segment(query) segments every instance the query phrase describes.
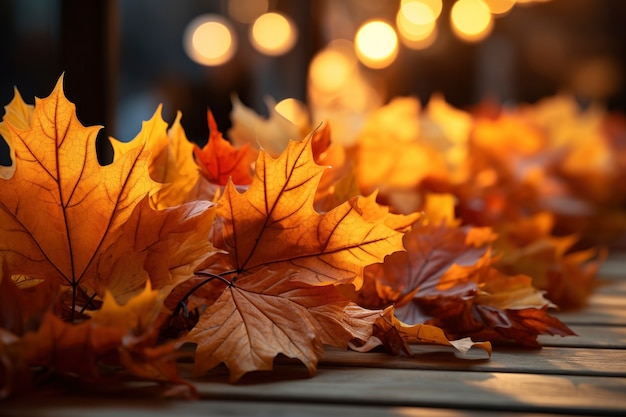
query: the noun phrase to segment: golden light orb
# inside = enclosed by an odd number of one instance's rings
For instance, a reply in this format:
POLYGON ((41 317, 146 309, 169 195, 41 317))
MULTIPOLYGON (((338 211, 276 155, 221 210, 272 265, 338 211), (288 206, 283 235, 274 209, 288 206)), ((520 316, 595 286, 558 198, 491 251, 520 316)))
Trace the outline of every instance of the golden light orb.
POLYGON ((453 6, 450 15, 451 24, 453 31, 459 38, 468 42, 477 42, 487 37, 490 33, 493 27, 493 18, 487 4, 482 0, 458 0, 453 6))
POLYGON ((189 57, 197 63, 208 66, 216 66, 224 63, 231 59, 236 50, 236 39, 235 34, 228 22, 220 16, 212 14, 199 16, 191 21, 186 28, 183 37, 183 47, 189 57))
POLYGON ((266 55, 275 56, 284 54, 291 50, 297 41, 297 30, 291 19, 284 15, 279 13, 272 12, 266 13, 257 18, 251 28, 250 33, 250 40, 253 46, 260 52, 266 55))
POLYGON ((391 25, 381 20, 372 20, 363 24, 358 30, 355 37, 355 51, 360 61, 368 67, 378 69, 386 67, 394 61, 398 52, 398 39, 395 31, 391 25))

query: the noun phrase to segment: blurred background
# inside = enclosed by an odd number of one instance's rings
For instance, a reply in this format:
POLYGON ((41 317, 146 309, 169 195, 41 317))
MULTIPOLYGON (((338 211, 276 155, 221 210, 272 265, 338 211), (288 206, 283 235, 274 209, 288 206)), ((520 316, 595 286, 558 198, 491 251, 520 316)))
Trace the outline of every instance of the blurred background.
POLYGON ((223 133, 231 126, 230 113, 234 93, 246 105, 262 115, 268 115, 268 96, 288 111, 288 97, 304 103, 339 101, 356 111, 365 111, 396 96, 413 95, 425 103, 433 93, 441 93, 451 105, 466 109, 488 99, 503 103, 531 103, 558 92, 572 92, 582 104, 599 101, 613 111, 626 112, 626 0, 221 0, 0 0, 0 105, 8 105, 17 86, 27 103, 49 94, 60 75, 64 73, 66 96, 77 105, 78 117, 84 125, 105 125, 101 135, 130 141, 140 130, 142 121, 150 118, 159 104, 163 104, 163 119, 171 123, 179 110, 183 115, 182 123, 190 139, 202 145, 208 138, 206 111, 211 108, 223 133))

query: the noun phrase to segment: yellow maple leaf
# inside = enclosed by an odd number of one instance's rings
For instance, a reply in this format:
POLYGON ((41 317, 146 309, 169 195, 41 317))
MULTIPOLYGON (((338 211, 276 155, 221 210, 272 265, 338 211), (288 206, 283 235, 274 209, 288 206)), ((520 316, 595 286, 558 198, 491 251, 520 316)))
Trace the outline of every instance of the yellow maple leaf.
MULTIPOLYGON (((10 157, 13 162, 15 160, 13 146, 13 139, 8 124, 23 130, 27 129, 30 125, 34 106, 26 104, 17 89, 14 89, 14 98, 5 108, 5 114, 3 117, 3 121, 0 122, 0 134, 8 144, 10 151, 10 157)), ((13 163, 10 167, 0 166, 0 178, 6 179, 12 177, 15 166, 13 163)))
POLYGON ((74 106, 63 94, 61 77, 50 96, 36 101, 30 126, 25 130, 8 123, 15 155, 15 171, 9 179, 0 179, 0 228, 3 232, 0 242, 0 251, 11 273, 49 280, 71 287, 75 291, 79 285, 103 295, 110 283, 122 279, 113 273, 123 260, 136 256, 127 266, 126 277, 140 277, 118 288, 118 294, 129 296, 143 287, 142 272, 148 259, 160 259, 149 271, 161 285, 174 284, 179 280, 169 272, 178 268, 187 246, 203 247, 209 255, 212 247, 207 237, 213 214, 207 201, 177 207, 163 212, 155 211, 148 203, 149 196, 162 187, 149 176, 150 153, 145 138, 117 146, 112 164, 100 166, 94 146, 98 127, 84 127, 77 119, 74 106))
POLYGON ((92 323, 107 327, 114 327, 131 331, 135 334, 141 334, 147 331, 147 327, 154 322, 163 304, 163 300, 164 294, 158 290, 152 290, 150 280, 146 278, 146 284, 144 290, 130 299, 126 304, 121 305, 116 301, 114 296, 110 291, 106 290, 102 306, 99 310, 87 312, 91 317, 92 323))

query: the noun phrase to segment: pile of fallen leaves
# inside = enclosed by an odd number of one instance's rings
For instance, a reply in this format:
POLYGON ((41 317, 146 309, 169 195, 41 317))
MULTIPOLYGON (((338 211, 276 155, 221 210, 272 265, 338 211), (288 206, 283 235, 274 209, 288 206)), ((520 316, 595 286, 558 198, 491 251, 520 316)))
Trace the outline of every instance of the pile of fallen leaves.
POLYGON ((398 99, 369 115, 350 146, 331 136, 332 123, 296 126, 275 114, 267 122, 235 102, 234 127, 226 141, 209 112, 210 138, 202 149, 187 139, 178 116, 170 127, 157 111, 131 142, 111 141, 115 155, 111 164, 100 165, 94 148, 98 127, 84 127, 77 119, 74 105, 64 97, 61 78, 51 95, 28 106, 17 91, 0 124, 0 133, 9 145, 12 166, 0 166, 0 398, 14 394, 52 375, 68 375, 86 381, 103 381, 122 375, 163 383, 174 394, 194 395, 194 385, 180 376, 179 361, 192 355, 194 375, 202 375, 225 363, 234 382, 251 371, 270 370, 277 355, 298 359, 313 375, 326 346, 363 351, 383 348, 391 354, 413 355, 411 344, 422 343, 450 346, 462 353, 475 346, 490 354, 492 342, 538 347, 537 335, 573 335, 571 330, 548 312, 563 300, 565 307, 585 304, 598 264, 594 246, 578 252, 574 247, 586 230, 570 230, 568 235, 556 236, 554 224, 565 214, 593 221, 589 207, 600 207, 619 216, 620 194, 597 185, 620 170, 604 170, 606 154, 594 155, 593 166, 586 165, 592 144, 553 138, 539 115, 505 115, 500 112, 469 116, 435 99, 424 114, 414 99, 398 99), (573 199, 589 210, 562 214, 549 198, 573 199), (542 157, 558 163, 548 168, 542 157))

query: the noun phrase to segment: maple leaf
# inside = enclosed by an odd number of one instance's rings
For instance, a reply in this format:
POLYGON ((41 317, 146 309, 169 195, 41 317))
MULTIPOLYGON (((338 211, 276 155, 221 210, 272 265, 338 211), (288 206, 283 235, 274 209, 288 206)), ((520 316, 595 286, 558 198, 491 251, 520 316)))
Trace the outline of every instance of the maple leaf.
POLYGON ((193 151, 201 171, 204 176, 211 182, 218 185, 226 185, 229 179, 236 185, 248 185, 252 180, 252 163, 255 157, 254 153, 250 148, 250 143, 245 143, 240 148, 235 148, 225 139, 219 131, 212 113, 209 111, 207 115, 209 124, 210 134, 207 144, 201 149, 195 144, 193 151))
POLYGON ((245 193, 239 193, 230 181, 217 205, 215 245, 228 251, 228 255, 213 257, 205 270, 210 280, 227 284, 215 302, 208 306, 188 336, 197 346, 195 373, 201 373, 223 362, 230 368, 232 381, 253 370, 271 369, 274 356, 280 354, 299 359, 313 374, 324 344, 345 348, 352 338, 367 340, 379 312, 363 309, 355 304, 338 289, 338 284, 359 286, 364 266, 382 260, 385 255, 401 249, 402 233, 387 226, 386 222, 403 226, 409 223, 382 210, 374 210, 372 200, 355 198, 322 215, 313 210, 315 190, 323 169, 313 161, 311 138, 298 142, 292 142, 277 160, 262 151, 257 161, 255 177, 245 193))
POLYGON ((30 127, 24 131, 9 125, 16 157, 14 175, 1 183, 3 191, 0 197, 0 225, 3 231, 0 247, 9 266, 27 275, 49 279, 57 279, 62 283, 74 285, 81 281, 96 252, 107 243, 107 234, 121 225, 139 200, 159 187, 140 168, 146 168, 147 157, 143 151, 143 144, 138 142, 134 150, 112 164, 103 167, 98 164, 95 149, 96 127, 84 128, 76 118, 75 107, 62 95, 62 77, 51 95, 45 99, 37 99, 30 127), (46 213, 45 222, 40 213, 46 213))
POLYGON ((355 154, 355 172, 360 189, 366 194, 376 190, 399 212, 408 213, 415 211, 417 207, 416 190, 425 181, 430 178, 446 179, 448 175, 446 161, 440 152, 429 143, 421 138, 423 134, 419 118, 420 110, 419 101, 413 98, 395 98, 387 105, 377 110, 370 116, 359 134, 355 154))
POLYGON ((352 303, 332 285, 315 286, 294 282, 297 272, 293 270, 267 271, 262 269, 254 273, 238 277, 235 285, 229 285, 217 301, 206 310, 188 336, 189 341, 198 343, 194 367, 194 374, 200 374, 224 362, 231 371, 231 381, 236 381, 247 372, 259 370, 271 370, 274 358, 279 354, 298 359, 306 366, 310 374, 315 374, 317 361, 324 355, 323 345, 346 347, 349 340, 354 338, 365 339, 369 338, 373 324, 379 312, 365 310, 352 303))
POLYGON ((50 281, 25 279, 21 280, 13 279, 5 263, 0 259, 1 266, 0 271, 0 327, 16 335, 21 335, 28 331, 37 329, 45 312, 52 308, 59 293, 59 287, 50 281))
MULTIPOLYGON (((196 228, 201 231, 209 229, 213 216, 207 201, 178 206, 162 213, 154 210, 148 203, 149 195, 159 190, 160 185, 149 177, 150 153, 145 140, 116 144, 113 162, 105 166, 99 165, 95 149, 96 127, 83 127, 76 118, 75 106, 64 97, 61 77, 50 97, 36 100, 31 125, 23 130, 9 124, 15 156, 15 171, 11 178, 0 180, 0 227, 3 232, 0 236, 0 253, 12 273, 48 280, 71 287, 75 304, 78 285, 102 294, 113 278, 110 273, 121 261, 113 262, 111 254, 140 253, 139 259, 129 263, 126 277, 141 276, 142 260, 162 257, 157 264, 166 270, 149 270, 160 285, 177 283, 177 277, 169 275, 170 268, 174 271, 179 265, 181 251, 174 251, 172 256, 166 251, 190 239, 187 232, 196 228), (142 235, 133 234, 142 229, 142 235)), ((196 246, 205 246, 210 257, 212 247, 205 234, 195 233, 196 246)), ((127 284, 130 292, 140 289, 145 282, 127 284)), ((181 249, 187 248, 190 242, 182 245, 181 249)))
MULTIPOLYGON (((145 142, 151 153, 149 165, 150 176, 155 181, 164 185, 151 195, 151 200, 154 206, 159 209, 178 205, 191 200, 188 196, 199 177, 198 168, 193 159, 193 145, 187 138, 180 122, 183 115, 178 111, 174 122, 168 131, 168 125, 161 117, 162 106, 159 106, 150 120, 143 122, 141 130, 136 137, 132 139, 130 143, 140 143, 145 142)), ((116 155, 121 155, 132 148, 116 140, 112 140, 111 144, 116 155)))
POLYGON ((218 202, 216 224, 220 231, 215 245, 229 252, 233 267, 237 272, 268 266, 279 268, 283 266, 298 267, 298 280, 315 285, 350 283, 360 286, 360 276, 364 265, 382 261, 385 255, 402 249, 402 234, 386 226, 384 217, 366 221, 356 208, 359 198, 354 198, 326 213, 320 215, 313 209, 314 193, 323 169, 315 164, 311 151, 311 143, 309 139, 299 142, 291 142, 286 151, 276 160, 262 151, 257 161, 255 177, 246 193, 239 193, 231 183, 226 187, 225 192, 218 202))
POLYGON ((495 267, 508 274, 523 274, 531 276, 535 287, 545 290, 549 299, 563 309, 579 308, 584 306, 594 287, 596 274, 604 256, 602 251, 593 249, 573 251, 572 248, 578 240, 578 236, 553 236, 554 216, 546 211, 527 218, 501 225, 499 232, 500 236, 493 245, 502 254, 495 267))
POLYGON ((114 328, 126 332, 121 340, 116 352, 119 364, 132 374, 145 379, 179 384, 189 389, 189 395, 196 396, 195 388, 191 384, 180 377, 177 362, 184 354, 176 350, 183 344, 180 339, 157 345, 160 328, 165 317, 161 313, 166 292, 162 290, 152 290, 149 278, 143 291, 130 299, 123 305, 118 304, 113 295, 107 290, 101 309, 88 312, 92 326, 114 328))
POLYGON ((360 304, 373 308, 394 303, 396 318, 409 325, 428 324, 442 328, 451 339, 470 337, 476 340, 489 340, 493 341, 512 340, 523 345, 537 347, 537 334, 558 334, 563 336, 573 334, 569 328, 548 314, 547 309, 553 306, 538 289, 531 285, 532 279, 525 275, 507 276, 495 269, 490 243, 496 236, 487 228, 457 227, 454 223, 442 220, 440 224, 418 223, 404 237, 405 252, 398 252, 388 256, 382 266, 369 267, 370 271, 366 271, 366 281, 365 290, 355 298, 360 304), (532 315, 534 320, 521 319, 524 314, 532 315), (531 314, 528 310, 538 310, 531 314))
MULTIPOLYGON (((5 114, 3 117, 3 121, 0 122, 0 135, 5 139, 10 150, 10 157, 12 161, 16 161, 12 144, 13 142, 12 136, 8 127, 7 123, 21 129, 26 129, 30 126, 33 110, 33 106, 25 103, 16 87, 14 90, 14 98, 5 108, 5 114)), ((10 167, 0 166, 0 178, 6 179, 12 177, 15 166, 13 163, 10 167)))

